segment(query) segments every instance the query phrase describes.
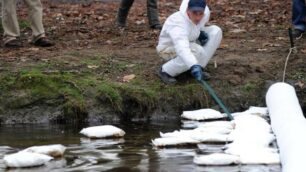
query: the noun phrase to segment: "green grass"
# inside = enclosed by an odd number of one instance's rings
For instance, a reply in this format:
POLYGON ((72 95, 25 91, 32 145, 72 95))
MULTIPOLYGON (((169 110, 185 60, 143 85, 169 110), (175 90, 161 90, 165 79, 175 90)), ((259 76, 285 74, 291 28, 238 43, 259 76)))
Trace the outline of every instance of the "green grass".
POLYGON ((306 81, 306 77, 305 72, 301 71, 298 71, 296 72, 291 75, 292 79, 297 80, 299 80, 306 81))
POLYGON ((20 29, 27 29, 31 27, 30 22, 27 20, 20 20, 19 23, 20 29))
POLYGON ((0 79, 1 82, 0 87, 1 89, 6 90, 7 96, 14 95, 14 92, 23 90, 26 94, 22 97, 15 96, 15 98, 10 99, 9 108, 18 108, 27 104, 36 103, 39 99, 39 103, 43 103, 42 100, 58 99, 62 99, 64 108, 64 113, 68 115, 74 114, 76 110, 81 112, 86 110, 85 100, 81 90, 73 83, 75 76, 66 73, 62 74, 45 74, 38 70, 23 70, 15 75, 8 75, 0 79))
POLYGON ((255 83, 247 82, 246 84, 242 86, 242 90, 247 93, 253 92, 257 87, 255 83))
POLYGON ((99 94, 99 98, 103 101, 105 101, 111 104, 113 108, 119 110, 117 111, 122 111, 122 100, 123 102, 122 95, 121 97, 119 90, 113 85, 105 82, 101 82, 97 87, 97 88, 99 94))

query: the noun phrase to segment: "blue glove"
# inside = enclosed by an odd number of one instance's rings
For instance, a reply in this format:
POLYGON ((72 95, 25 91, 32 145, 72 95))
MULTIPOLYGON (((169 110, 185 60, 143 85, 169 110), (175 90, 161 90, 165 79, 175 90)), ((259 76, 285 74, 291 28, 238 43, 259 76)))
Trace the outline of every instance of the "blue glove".
POLYGON ((201 81, 202 79, 202 72, 203 74, 202 67, 199 65, 193 65, 190 70, 191 70, 191 74, 197 81, 201 81))
POLYGON ((209 38, 207 33, 203 31, 200 31, 200 36, 199 34, 198 40, 203 47, 207 42, 208 42, 209 38))

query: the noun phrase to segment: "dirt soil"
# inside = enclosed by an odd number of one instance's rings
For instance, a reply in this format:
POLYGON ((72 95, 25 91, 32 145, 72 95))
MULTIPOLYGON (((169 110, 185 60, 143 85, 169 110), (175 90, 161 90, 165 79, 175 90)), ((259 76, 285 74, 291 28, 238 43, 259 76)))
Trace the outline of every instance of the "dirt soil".
MULTIPOLYGON (((38 48, 28 43, 31 33, 30 25, 27 21, 27 10, 22 2, 18 4, 18 13, 22 32, 21 39, 24 44, 23 48, 13 50, 0 47, 0 91, 1 99, 0 116, 2 123, 67 121, 66 114, 73 114, 67 118, 86 120, 118 120, 123 119, 127 120, 143 118, 165 119, 178 117, 181 110, 205 107, 212 107, 216 105, 206 93, 189 77, 182 77, 176 86, 169 86, 162 84, 156 74, 163 61, 157 56, 155 48, 158 40, 159 31, 149 29, 146 14, 146 1, 139 0, 135 2, 128 19, 128 27, 123 31, 114 26, 119 1, 104 2, 67 3, 44 0, 44 23, 48 37, 56 42, 56 46, 49 48, 38 48), (119 95, 114 92, 108 93, 105 85, 102 90, 103 96, 97 96, 96 87, 106 82, 112 88, 119 90, 119 95), (62 88, 58 95, 41 93, 40 90, 54 92, 62 88), (45 89, 37 86, 46 78, 45 89), (59 82, 61 86, 47 87, 59 82), (144 112, 144 116, 134 116, 140 112, 144 112), (71 88, 80 90, 75 94, 71 88), (104 117, 107 113, 115 116, 104 117), (137 96, 130 96, 137 92, 137 96), (103 100, 108 99, 108 104, 103 100), (21 80, 24 76, 27 80, 21 80), (169 93, 168 98, 165 90, 169 93), (184 102, 178 103, 179 99, 184 102)), ((251 105, 265 106, 264 97, 268 86, 272 83, 281 80, 285 59, 289 50, 288 29, 291 19, 291 1, 265 0, 255 0, 245 1, 207 0, 212 12, 210 23, 218 25, 222 28, 224 36, 221 46, 217 51, 215 56, 206 69, 212 76, 211 84, 232 111, 242 110, 251 105), (216 59, 218 68, 213 65, 216 59)), ((298 52, 291 55, 285 80, 296 87, 302 106, 306 108, 306 66, 305 54, 306 56, 305 38, 296 42, 298 52)), ((173 1, 159 0, 160 18, 162 22, 171 14, 179 9, 180 1, 173 1)))

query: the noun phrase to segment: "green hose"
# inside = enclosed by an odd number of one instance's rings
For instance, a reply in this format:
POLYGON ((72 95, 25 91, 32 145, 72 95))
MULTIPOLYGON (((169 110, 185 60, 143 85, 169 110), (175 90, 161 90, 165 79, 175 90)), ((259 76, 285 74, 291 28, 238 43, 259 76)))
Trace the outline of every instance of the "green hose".
POLYGON ((229 120, 232 121, 230 120, 234 120, 233 116, 231 114, 224 104, 223 103, 218 97, 215 92, 212 88, 206 81, 202 80, 200 81, 199 81, 201 85, 202 85, 204 89, 208 91, 209 93, 217 103, 223 110, 227 115, 229 120))

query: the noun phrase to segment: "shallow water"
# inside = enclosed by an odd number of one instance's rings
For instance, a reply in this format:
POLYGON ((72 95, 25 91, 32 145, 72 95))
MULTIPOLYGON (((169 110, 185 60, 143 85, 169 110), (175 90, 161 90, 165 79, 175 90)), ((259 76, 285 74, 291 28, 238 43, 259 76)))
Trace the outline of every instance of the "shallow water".
POLYGON ((220 171, 225 172, 252 171, 257 172, 280 171, 279 165, 271 166, 235 166, 213 167, 201 167, 192 163, 193 156, 198 152, 196 148, 178 148, 158 149, 151 147, 151 139, 155 138, 159 136, 159 131, 167 132, 180 128, 180 122, 175 122, 148 124, 114 124, 127 132, 123 139, 102 139, 90 140, 78 134, 81 129, 87 125, 82 126, 66 125, 8 125, 0 126, 0 171, 18 172, 59 171, 122 171, 126 172, 131 171, 175 171, 179 172, 190 171, 220 171), (2 158, 6 154, 13 153, 27 147, 35 145, 44 145, 46 144, 62 144, 68 147, 64 157, 51 162, 44 166, 34 168, 22 169, 9 169, 5 170, 2 158))

